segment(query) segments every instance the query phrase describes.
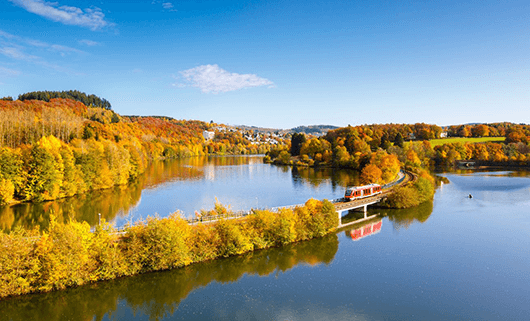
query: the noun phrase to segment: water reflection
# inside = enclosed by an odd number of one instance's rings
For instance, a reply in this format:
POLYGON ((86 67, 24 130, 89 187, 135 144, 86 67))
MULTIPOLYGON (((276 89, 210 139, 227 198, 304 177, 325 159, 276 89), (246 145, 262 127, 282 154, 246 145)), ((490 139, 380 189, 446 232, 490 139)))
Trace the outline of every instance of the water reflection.
POLYGON ((122 186, 50 202, 20 204, 9 207, 0 207, 0 230, 9 231, 18 226, 26 228, 38 227, 42 229, 47 229, 51 213, 64 222, 72 218, 81 221, 86 221, 92 226, 98 223, 100 213, 102 218, 119 226, 155 215, 165 216, 178 210, 182 211, 185 216, 192 216, 196 210, 213 208, 216 196, 223 203, 231 206, 233 210, 249 209, 253 207, 275 207, 302 203, 311 197, 321 199, 325 198, 332 199, 341 196, 345 186, 358 184, 358 177, 353 171, 309 168, 295 168, 263 164, 261 156, 237 156, 209 157, 205 156, 178 160, 155 162, 135 181, 126 186, 122 186))
POLYGON ((37 203, 25 203, 0 208, 0 229, 7 232, 18 226, 26 228, 38 227, 42 229, 47 229, 51 213, 60 221, 66 222, 70 219, 87 222, 92 226, 99 222, 99 214, 108 221, 112 221, 119 217, 127 216, 129 211, 140 202, 143 190, 160 187, 169 182, 178 181, 194 181, 202 179, 206 176, 209 166, 229 166, 255 163, 260 161, 256 157, 195 157, 182 160, 176 160, 155 162, 136 180, 125 186, 117 186, 109 189, 92 192, 54 201, 37 203))
POLYGON ((118 215, 122 215, 130 210, 140 200, 142 189, 142 182, 138 181, 127 186, 121 186, 101 191, 94 192, 50 202, 32 203, 24 203, 9 207, 4 207, 0 208, 0 228, 6 232, 18 226, 26 228, 38 227, 45 230, 48 227, 49 221, 52 214, 60 221, 66 222, 70 219, 75 219, 79 221, 86 221, 91 225, 97 224, 99 219, 98 213, 101 213, 102 217, 108 220, 112 220, 118 215))
POLYGON ((322 168, 300 167, 293 167, 291 173, 294 186, 295 185, 309 184, 310 185, 316 187, 331 180, 331 184, 334 191, 339 188, 342 192, 345 186, 359 185, 359 177, 358 173, 352 170, 342 169, 322 168))
POLYGON ((133 311, 135 316, 142 314, 148 316, 150 320, 156 320, 174 314, 183 300, 195 289, 208 286, 211 282, 226 283, 236 282, 245 275, 266 276, 287 271, 301 264, 309 265, 330 264, 333 260, 338 249, 338 238, 336 233, 323 238, 272 249, 253 252, 245 255, 198 264, 170 271, 147 274, 99 283, 74 289, 44 294, 32 295, 0 301, 0 309, 2 316, 12 321, 25 320, 101 320, 105 317, 119 319, 115 312, 122 309, 119 305, 126 305, 133 311))
POLYGON ((354 241, 357 241, 364 238, 368 236, 374 235, 380 232, 382 227, 382 218, 377 218, 364 223, 360 223, 359 225, 355 225, 344 232, 347 237, 354 241))
POLYGON ((389 221, 392 222, 393 227, 396 231, 402 228, 408 229, 414 222, 425 223, 433 212, 433 201, 427 201, 415 207, 407 209, 393 209, 382 211, 382 214, 388 217, 389 221))
POLYGON ((440 172, 442 173, 446 173, 454 175, 459 175, 463 176, 465 175, 487 177, 485 176, 511 177, 530 177, 530 171, 524 170, 513 170, 515 171, 508 170, 504 169, 506 168, 496 170, 494 169, 488 168, 486 169, 459 169, 448 172, 440 172))
POLYGON ((472 192, 492 192, 499 191, 512 192, 530 187, 530 179, 528 176, 529 173, 524 171, 519 172, 505 171, 499 171, 493 172, 489 171, 487 172, 471 172, 464 174, 458 175, 450 173, 451 174, 445 174, 449 179, 453 183, 461 190, 472 192))
MULTIPOLYGON (((52 213, 59 221, 66 222, 71 219, 88 222, 92 226, 99 222, 99 214, 108 221, 112 221, 119 216, 126 216, 129 211, 137 205, 141 198, 143 189, 153 188, 169 181, 178 180, 191 180, 198 179, 203 176, 203 171, 194 167, 183 167, 177 162, 158 162, 149 167, 146 172, 135 181, 125 186, 117 186, 109 189, 92 192, 54 201, 35 203, 23 203, 8 207, 0 207, 0 228, 5 231, 11 230, 18 226, 26 228, 38 227, 42 229, 47 229, 52 213)), ((205 160, 193 159, 192 163, 205 160)))

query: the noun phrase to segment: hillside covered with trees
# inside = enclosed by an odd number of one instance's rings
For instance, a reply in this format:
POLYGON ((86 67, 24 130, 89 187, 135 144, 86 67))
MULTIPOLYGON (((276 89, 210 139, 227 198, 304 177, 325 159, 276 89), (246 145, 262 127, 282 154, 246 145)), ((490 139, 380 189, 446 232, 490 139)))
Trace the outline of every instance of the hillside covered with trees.
POLYGON ((474 143, 460 142, 443 144, 432 147, 430 141, 440 137, 443 132, 442 127, 419 123, 414 125, 404 124, 395 124, 352 126, 345 127, 329 131, 325 136, 315 137, 301 133, 292 135, 290 143, 279 147, 268 153, 268 160, 284 164, 296 164, 300 165, 341 167, 361 170, 368 165, 373 154, 382 153, 395 155, 404 166, 431 168, 435 166, 453 166, 458 160, 477 160, 524 165, 530 160, 530 126, 522 124, 503 123, 449 126, 445 134, 450 137, 505 137, 504 142, 488 142, 474 143))
POLYGON ((396 199, 390 201, 388 205, 394 207, 407 207, 417 205, 412 199, 426 200, 425 195, 433 195, 434 178, 427 171, 437 167, 449 168, 455 166, 459 160, 477 160, 490 165, 513 166, 528 166, 530 161, 530 126, 522 124, 502 123, 449 126, 443 136, 456 137, 507 137, 503 142, 484 142, 478 143, 458 142, 438 145, 432 148, 430 141, 441 137, 444 130, 436 125, 418 123, 413 125, 405 124, 395 124, 352 126, 331 130, 324 136, 318 137, 306 135, 302 133, 293 134, 290 143, 279 146, 266 154, 265 161, 281 164, 304 166, 325 166, 341 168, 350 168, 360 172, 361 182, 365 184, 374 183, 384 184, 394 179, 400 168, 405 168, 418 174, 419 179, 413 188, 399 189, 395 195, 396 199))
POLYGON ((150 162, 166 158, 186 157, 209 154, 235 154, 264 153, 270 149, 268 142, 257 142, 253 144, 242 137, 241 133, 225 133, 221 130, 215 130, 216 124, 199 121, 178 120, 167 117, 120 116, 108 108, 88 106, 79 101, 62 98, 52 98, 48 101, 42 100, 0 100, 0 204, 7 204, 18 201, 48 200, 71 196, 79 193, 125 184, 144 172, 150 162), (212 130, 216 133, 214 138, 206 141, 202 133, 207 130, 212 130))

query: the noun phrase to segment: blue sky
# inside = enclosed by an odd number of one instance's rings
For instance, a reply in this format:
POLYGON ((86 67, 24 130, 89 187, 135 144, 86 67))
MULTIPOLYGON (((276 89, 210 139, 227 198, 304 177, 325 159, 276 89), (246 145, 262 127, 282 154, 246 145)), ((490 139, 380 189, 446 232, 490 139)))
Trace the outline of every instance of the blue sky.
POLYGON ((41 90, 78 90, 105 98, 111 102, 114 110, 123 115, 165 115, 180 119, 195 119, 236 125, 240 124, 279 128, 289 128, 301 125, 328 124, 340 126, 379 123, 408 123, 423 122, 441 125, 505 121, 530 123, 530 1, 524 1, 248 1, 139 1, 127 3, 121 1, 27 0, 0 0, 0 96, 16 96, 25 92, 41 90))

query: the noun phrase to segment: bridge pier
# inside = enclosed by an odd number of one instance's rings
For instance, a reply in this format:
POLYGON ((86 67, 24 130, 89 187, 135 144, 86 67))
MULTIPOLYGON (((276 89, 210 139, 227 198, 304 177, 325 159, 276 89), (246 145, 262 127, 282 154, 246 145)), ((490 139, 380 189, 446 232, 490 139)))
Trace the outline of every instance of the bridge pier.
MULTIPOLYGON (((350 209, 338 210, 338 209, 336 210, 338 214, 339 224, 339 228, 342 224, 342 218, 343 212, 347 212, 356 208, 348 208, 350 209)), ((364 220, 368 218, 367 213, 367 208, 369 204, 366 204, 361 206, 363 209, 364 218, 360 220, 364 220)), ((359 208, 358 206, 357 208, 359 208)))

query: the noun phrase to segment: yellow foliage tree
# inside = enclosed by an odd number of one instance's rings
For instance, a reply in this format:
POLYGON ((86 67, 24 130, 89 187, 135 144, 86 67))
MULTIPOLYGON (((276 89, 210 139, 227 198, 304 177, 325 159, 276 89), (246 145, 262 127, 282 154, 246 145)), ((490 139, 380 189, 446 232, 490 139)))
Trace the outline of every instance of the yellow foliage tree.
POLYGON ((0 179, 0 205, 5 205, 11 203, 13 200, 15 188, 13 183, 10 180, 6 179, 0 179))
POLYGON ((360 180, 362 184, 381 183, 382 181, 382 173, 383 173, 379 167, 373 164, 368 164, 370 165, 365 166, 361 172, 361 175, 360 180))

